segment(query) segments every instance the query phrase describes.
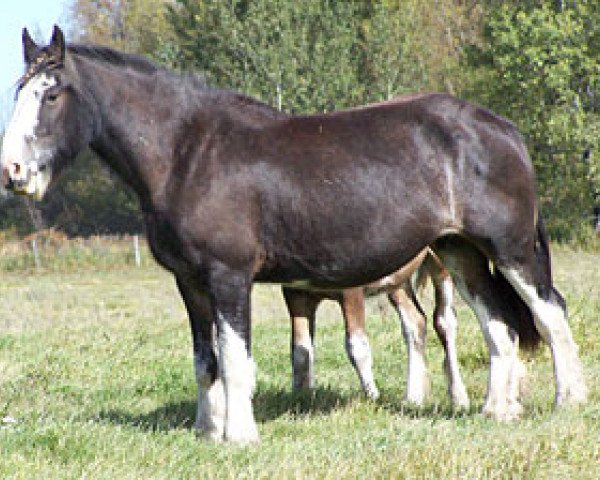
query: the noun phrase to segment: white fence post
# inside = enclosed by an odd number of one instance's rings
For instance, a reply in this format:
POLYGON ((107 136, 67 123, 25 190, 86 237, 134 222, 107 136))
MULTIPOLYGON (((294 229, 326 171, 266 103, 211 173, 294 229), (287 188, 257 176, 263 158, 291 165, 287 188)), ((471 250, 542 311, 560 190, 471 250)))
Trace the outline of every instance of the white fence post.
POLYGON ((141 260, 139 244, 139 237, 137 234, 133 236, 133 240, 134 254, 136 268, 141 266, 141 260))
POLYGON ((34 258, 34 262, 36 269, 39 269, 41 266, 38 249, 37 246, 37 240, 38 239, 34 238, 31 241, 31 245, 33 253, 34 258))

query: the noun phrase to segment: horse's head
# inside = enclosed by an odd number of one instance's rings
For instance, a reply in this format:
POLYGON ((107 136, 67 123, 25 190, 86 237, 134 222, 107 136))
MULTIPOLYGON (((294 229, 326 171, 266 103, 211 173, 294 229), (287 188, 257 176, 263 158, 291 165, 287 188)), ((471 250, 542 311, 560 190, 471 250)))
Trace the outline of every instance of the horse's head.
POLYGON ((26 71, 19 81, 15 108, 4 135, 1 158, 3 182, 6 188, 17 193, 26 194, 41 199, 46 191, 53 177, 55 178, 66 162, 74 158, 91 140, 92 128, 90 117, 90 106, 77 86, 77 77, 72 64, 66 56, 64 37, 61 30, 55 26, 50 44, 43 47, 36 45, 25 28, 23 32, 23 46, 26 71))

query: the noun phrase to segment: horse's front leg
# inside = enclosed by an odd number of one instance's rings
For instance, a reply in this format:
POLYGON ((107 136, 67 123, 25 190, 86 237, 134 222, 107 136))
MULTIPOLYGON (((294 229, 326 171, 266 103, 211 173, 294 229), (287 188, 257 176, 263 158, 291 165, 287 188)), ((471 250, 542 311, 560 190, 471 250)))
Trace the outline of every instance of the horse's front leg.
POLYGON ((217 328, 217 336, 219 376, 223 383, 225 398, 225 411, 224 440, 240 443, 258 442, 259 436, 253 414, 251 401, 255 386, 255 364, 251 355, 250 310, 251 279, 249 273, 232 270, 222 265, 210 272, 209 290, 214 318, 217 328))
POLYGON ((198 435, 217 441, 222 441, 224 434, 225 410, 225 399, 223 385, 218 374, 218 367, 215 352, 214 325, 210 302, 208 296, 200 291, 199 286, 189 279, 177 277, 177 284, 188 313, 192 333, 194 356, 194 364, 198 390, 197 412, 195 425, 198 435))

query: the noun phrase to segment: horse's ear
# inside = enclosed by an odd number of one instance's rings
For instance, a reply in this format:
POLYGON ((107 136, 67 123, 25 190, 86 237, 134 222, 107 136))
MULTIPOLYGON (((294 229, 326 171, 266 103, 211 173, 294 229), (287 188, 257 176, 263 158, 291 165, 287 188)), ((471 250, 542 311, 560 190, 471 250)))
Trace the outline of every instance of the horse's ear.
POLYGON ((24 60, 27 65, 28 65, 32 62, 39 53, 40 49, 31 37, 27 29, 28 28, 24 28, 22 32, 22 37, 24 60))
POLYGON ((47 47, 47 51, 51 58, 58 64, 63 63, 65 52, 65 42, 63 33, 61 29, 56 25, 54 25, 52 37, 49 46, 47 47))

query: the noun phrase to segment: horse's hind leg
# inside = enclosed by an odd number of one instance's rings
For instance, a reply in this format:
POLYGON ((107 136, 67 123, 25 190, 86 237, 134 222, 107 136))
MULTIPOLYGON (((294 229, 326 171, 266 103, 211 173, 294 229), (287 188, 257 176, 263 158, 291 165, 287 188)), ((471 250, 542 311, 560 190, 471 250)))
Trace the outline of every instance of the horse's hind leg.
POLYGON ((498 267, 504 276, 515 289, 526 304, 531 309, 536 327, 545 342, 549 344, 553 359, 555 380, 556 384, 555 401, 556 406, 567 404, 578 404, 586 401, 587 393, 582 367, 578 355, 577 348, 566 320, 566 312, 560 294, 552 288, 548 293, 548 299, 542 298, 534 284, 522 270, 498 267))
POLYGON ((413 301, 414 296, 410 282, 405 282, 402 286, 388 294, 388 298, 399 314, 403 334, 408 354, 408 364, 407 387, 405 396, 406 400, 417 405, 422 405, 429 389, 428 377, 425 359, 426 331, 426 319, 422 312, 413 301))
POLYGON ((461 377, 456 346, 457 328, 457 319, 453 307, 454 285, 448 272, 434 253, 431 251, 423 266, 431 277, 435 292, 435 305, 433 319, 434 328, 443 346, 445 354, 444 365, 444 371, 447 377, 448 393, 455 408, 468 409, 470 404, 466 388, 461 377))
POLYGON ((365 328, 365 315, 364 292, 362 287, 343 290, 340 303, 345 321, 345 345, 347 354, 359 377, 363 390, 368 397, 375 400, 379 397, 379 392, 375 384, 372 368, 372 354, 365 328))
POLYGON ((483 413, 500 420, 510 420, 519 416, 522 408, 515 395, 515 378, 520 366, 517 356, 517 346, 518 342, 516 332, 507 325, 506 318, 507 313, 503 305, 493 277, 490 271, 488 261, 479 251, 465 242, 446 241, 435 247, 445 267, 451 272, 457 288, 463 298, 472 308, 478 319, 489 351, 490 367, 486 400, 482 409, 483 413))
POLYGON ((294 390, 314 388, 314 344, 315 316, 317 308, 321 298, 307 291, 293 289, 284 287, 283 292, 284 298, 290 315, 292 332, 291 339, 292 385, 294 390))

